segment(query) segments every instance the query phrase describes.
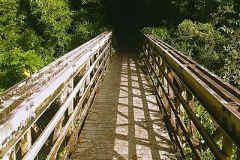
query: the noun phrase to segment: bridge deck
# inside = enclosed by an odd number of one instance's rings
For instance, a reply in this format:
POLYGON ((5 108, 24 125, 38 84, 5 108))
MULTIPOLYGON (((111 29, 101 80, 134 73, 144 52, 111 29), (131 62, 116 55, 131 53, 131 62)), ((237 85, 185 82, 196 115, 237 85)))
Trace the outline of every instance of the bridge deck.
POLYGON ((85 125, 81 133, 79 141, 75 150, 71 157, 72 160, 77 159, 105 159, 117 159, 121 160, 128 159, 134 160, 163 159, 175 159, 174 152, 171 146, 169 138, 154 96, 144 74, 142 72, 137 64, 137 57, 131 50, 124 48, 126 49, 119 50, 113 57, 105 78, 93 104, 85 125))

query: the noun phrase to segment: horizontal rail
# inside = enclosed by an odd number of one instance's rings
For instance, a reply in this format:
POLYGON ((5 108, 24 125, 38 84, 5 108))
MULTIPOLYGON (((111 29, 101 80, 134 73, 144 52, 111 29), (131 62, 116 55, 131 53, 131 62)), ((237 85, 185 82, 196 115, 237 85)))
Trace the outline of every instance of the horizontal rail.
POLYGON ((91 50, 91 48, 95 45, 97 41, 101 40, 103 37, 101 33, 100 35, 94 38, 88 42, 76 48, 58 59, 51 63, 47 66, 43 68, 39 71, 10 88, 6 91, 0 95, 0 120, 17 107, 19 103, 23 101, 38 90, 48 81, 64 68, 67 66, 69 67, 71 64, 75 65, 73 63, 76 58, 91 50))
MULTIPOLYGON (((174 105, 179 101, 190 117, 195 126, 209 146, 214 155, 220 159, 225 159, 224 146, 222 153, 205 130, 195 115, 195 113, 187 103, 187 99, 181 96, 185 86, 190 93, 203 105, 210 115, 219 126, 228 138, 240 148, 240 100, 240 91, 229 84, 225 82, 205 68, 198 64, 167 44, 157 39, 151 35, 146 34, 145 37, 146 43, 144 47, 144 51, 147 58, 147 63, 149 74, 155 74, 151 79, 157 79, 158 83, 165 83, 158 78, 163 75, 168 87, 170 87, 165 95, 167 101, 161 103, 164 104, 169 104, 172 108, 173 113, 174 111, 174 105), (172 90, 174 94, 169 96, 169 90, 172 90), (174 96, 176 96, 178 100, 173 101, 174 96), (183 83, 183 86, 179 86, 178 82, 183 83), (160 58, 162 62, 159 61, 160 58), (159 70, 161 74, 158 73, 159 70)), ((186 127, 181 126, 183 133, 186 127)), ((161 99, 161 95, 159 95, 159 99, 161 99)), ((159 88, 155 86, 157 90, 159 88)))
POLYGON ((96 88, 108 64, 111 53, 111 42, 112 32, 106 31, 88 42, 66 54, 23 81, 9 89, 0 96, 0 151, 0 159, 4 157, 10 157, 13 152, 20 152, 16 148, 21 148, 23 159, 35 158, 48 140, 49 142, 50 135, 57 135, 53 137, 54 141, 59 137, 67 137, 58 135, 58 131, 60 134, 64 124, 62 121, 67 113, 69 114, 68 123, 66 124, 72 124, 71 127, 66 127, 69 134, 74 122, 83 117, 76 118, 76 114, 81 110, 80 108, 84 109, 85 103, 96 88), (41 117, 53 103, 59 104, 59 108, 54 117, 42 133, 37 133, 38 137, 32 145, 31 142, 23 142, 24 140, 31 131, 41 117), (23 144, 25 143, 29 145, 25 150, 23 144), (75 113, 75 117, 71 117, 71 113, 75 113), (58 128, 60 123, 62 127, 58 128), (79 104, 83 104, 80 107, 79 104))

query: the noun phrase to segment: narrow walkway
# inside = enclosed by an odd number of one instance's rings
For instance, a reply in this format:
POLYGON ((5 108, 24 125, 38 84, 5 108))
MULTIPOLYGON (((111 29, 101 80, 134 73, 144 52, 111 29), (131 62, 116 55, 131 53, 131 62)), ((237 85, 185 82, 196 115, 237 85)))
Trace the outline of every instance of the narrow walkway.
POLYGON ((126 48, 118 51, 113 57, 105 78, 97 95, 82 132, 76 148, 70 160, 108 160, 112 159, 117 160, 147 160, 174 159, 174 152, 171 147, 168 135, 156 102, 155 96, 151 93, 151 88, 148 83, 145 76, 142 72, 137 64, 137 56, 129 49, 126 48))

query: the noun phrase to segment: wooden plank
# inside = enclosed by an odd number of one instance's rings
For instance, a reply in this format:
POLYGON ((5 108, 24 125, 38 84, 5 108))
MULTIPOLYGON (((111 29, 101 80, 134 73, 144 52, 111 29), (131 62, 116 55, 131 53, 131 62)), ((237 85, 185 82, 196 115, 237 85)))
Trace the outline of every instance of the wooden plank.
POLYGON ((80 135, 79 141, 74 152, 71 157, 72 160, 77 159, 175 159, 174 152, 170 144, 170 140, 157 104, 155 95, 152 93, 152 89, 148 83, 146 78, 137 64, 137 59, 135 54, 133 54, 131 50, 123 50, 115 54, 107 71, 106 76, 97 95, 90 112, 85 125, 80 135))

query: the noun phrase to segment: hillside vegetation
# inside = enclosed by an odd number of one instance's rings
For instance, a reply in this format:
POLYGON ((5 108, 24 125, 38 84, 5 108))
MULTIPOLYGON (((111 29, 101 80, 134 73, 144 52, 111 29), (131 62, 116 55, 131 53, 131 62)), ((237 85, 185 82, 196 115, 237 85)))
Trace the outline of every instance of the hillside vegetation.
POLYGON ((215 0, 208 1, 202 0, 181 0, 179 1, 172 1, 172 7, 174 7, 175 14, 174 18, 171 18, 162 20, 162 24, 157 27, 144 27, 143 32, 152 34, 173 46, 197 62, 210 70, 235 87, 240 88, 240 2, 235 0, 225 0, 227 1, 215 0))
POLYGON ((70 1, 62 0, 30 0, 32 1, 24 0, 1 0, 0 3, 0 92, 6 89, 35 72, 52 61, 57 58, 90 39, 105 30, 104 18, 100 17, 101 7, 100 2, 95 2, 91 3, 87 1, 69 0, 70 1))
POLYGON ((52 61, 107 29, 114 29, 115 35, 121 37, 116 41, 137 41, 135 36, 139 33, 138 31, 143 28, 145 32, 151 33, 163 40, 169 43, 209 69, 236 87, 240 88, 240 38, 240 11, 239 0, 209 0, 148 0, 66 0, 0 0, 0 92, 10 87, 38 70, 52 61))

